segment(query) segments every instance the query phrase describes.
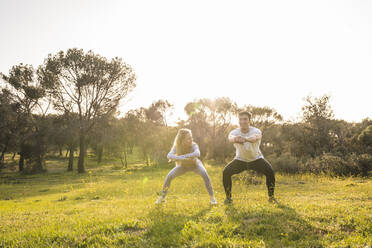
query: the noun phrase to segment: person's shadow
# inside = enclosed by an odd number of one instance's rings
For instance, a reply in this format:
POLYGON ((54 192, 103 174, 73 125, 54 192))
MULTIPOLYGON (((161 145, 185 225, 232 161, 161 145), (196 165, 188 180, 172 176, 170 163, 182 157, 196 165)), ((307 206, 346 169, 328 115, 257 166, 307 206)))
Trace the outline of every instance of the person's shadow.
POLYGON ((292 208, 284 204, 279 203, 274 205, 277 208, 254 208, 251 210, 237 208, 232 204, 225 206, 225 212, 230 221, 238 223, 238 227, 232 233, 248 240, 260 240, 264 241, 266 247, 324 247, 319 241, 320 238, 326 231, 313 226, 304 219, 292 208))
POLYGON ((182 230, 186 227, 188 222, 197 222, 201 218, 214 207, 211 206, 205 207, 195 213, 189 213, 188 209, 176 211, 173 209, 165 208, 163 205, 159 205, 152 208, 147 216, 150 222, 149 227, 145 233, 145 237, 147 237, 147 241, 146 246, 151 247, 178 247, 180 243, 189 242, 186 240, 182 241, 182 230))
POLYGON ((226 241, 235 239, 244 242, 264 242, 264 247, 323 247, 319 240, 327 231, 313 226, 304 219, 292 208, 284 204, 276 204, 274 208, 264 206, 248 208, 236 207, 232 204, 223 206, 227 222, 224 219, 223 215, 219 215, 215 216, 211 206, 202 208, 197 211, 179 208, 174 210, 168 206, 156 206, 151 209, 146 217, 148 224, 142 240, 147 247, 172 247, 187 246, 195 242, 194 238, 198 239, 207 234, 203 233, 203 227, 199 231, 198 222, 209 227, 213 225, 218 239, 226 241))

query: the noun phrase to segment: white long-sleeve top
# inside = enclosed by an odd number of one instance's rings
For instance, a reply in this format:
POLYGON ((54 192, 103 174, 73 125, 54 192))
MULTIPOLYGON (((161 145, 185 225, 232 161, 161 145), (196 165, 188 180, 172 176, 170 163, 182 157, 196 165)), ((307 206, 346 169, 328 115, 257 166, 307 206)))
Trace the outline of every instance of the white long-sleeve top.
MULTIPOLYGON (((263 158, 263 156, 259 147, 260 147, 261 142, 261 138, 254 142, 246 142, 242 144, 237 143, 233 143, 236 149, 236 154, 234 158, 242 161, 249 162, 256 160, 260 158, 263 158)), ((251 137, 255 135, 262 136, 262 132, 257 128, 250 126, 248 133, 242 133, 240 128, 235 129, 230 132, 229 135, 229 140, 236 136, 241 136, 246 138, 251 137)))
POLYGON ((200 157, 200 153, 199 146, 194 142, 193 141, 192 148, 192 152, 190 153, 185 154, 181 155, 176 155, 176 148, 174 145, 171 149, 167 156, 168 159, 171 160, 175 160, 177 165, 181 164, 180 161, 184 160, 187 158, 196 158, 200 157))

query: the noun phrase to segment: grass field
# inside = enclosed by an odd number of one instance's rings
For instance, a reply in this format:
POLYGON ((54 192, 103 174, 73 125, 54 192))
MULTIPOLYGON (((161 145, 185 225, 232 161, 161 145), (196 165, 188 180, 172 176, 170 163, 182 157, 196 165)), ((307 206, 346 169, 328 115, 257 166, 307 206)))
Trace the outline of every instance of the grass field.
POLYGON ((352 178, 331 178, 324 176, 301 175, 293 176, 276 174, 276 195, 280 205, 273 205, 267 202, 266 188, 263 178, 258 177, 253 180, 246 176, 233 176, 233 192, 234 204, 230 206, 223 205, 224 195, 222 183, 222 166, 206 166, 212 181, 218 204, 212 208, 209 204, 209 197, 202 181, 198 175, 190 173, 175 179, 172 183, 167 202, 159 207, 154 204, 164 179, 172 165, 167 165, 163 168, 147 167, 133 163, 125 170, 119 167, 119 162, 105 161, 102 166, 97 166, 94 161, 88 160, 87 173, 81 176, 76 172, 65 172, 67 161, 61 159, 49 160, 49 173, 41 175, 26 176, 11 172, 1 172, 0 177, 0 247, 372 247, 372 179, 352 178))

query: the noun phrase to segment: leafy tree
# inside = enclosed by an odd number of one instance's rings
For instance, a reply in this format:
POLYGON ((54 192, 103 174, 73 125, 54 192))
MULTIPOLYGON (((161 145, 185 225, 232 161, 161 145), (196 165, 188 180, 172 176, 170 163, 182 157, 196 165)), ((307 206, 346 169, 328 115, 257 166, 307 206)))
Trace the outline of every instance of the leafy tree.
POLYGON ((73 171, 74 153, 77 148, 78 144, 79 124, 79 120, 77 114, 71 113, 65 113, 61 115, 56 115, 50 116, 52 120, 51 128, 53 129, 53 133, 51 135, 51 139, 53 139, 53 142, 57 147, 60 152, 60 156, 62 156, 62 149, 67 149, 66 157, 68 154, 69 156, 67 168, 67 171, 73 171))
POLYGON ((358 137, 358 141, 360 142, 367 147, 372 147, 372 125, 370 125, 363 130, 358 137))
POLYGON ((302 120, 306 125, 304 126, 306 130, 305 133, 308 134, 307 142, 312 148, 311 156, 314 157, 319 155, 325 152, 329 152, 332 150, 333 138, 334 138, 331 134, 333 125, 333 121, 334 115, 329 102, 330 98, 329 96, 325 95, 318 98, 309 96, 305 98, 306 103, 302 108, 302 120))
POLYGON ((49 55, 42 66, 38 70, 39 77, 44 85, 52 96, 54 105, 56 109, 67 113, 73 112, 78 114, 79 120, 79 141, 80 151, 78 163, 78 172, 82 174, 85 170, 84 163, 84 159, 86 151, 86 140, 88 133, 93 127, 99 119, 112 115, 117 109, 120 102, 135 86, 135 75, 131 67, 119 58, 115 57, 109 61, 105 58, 90 51, 84 53, 82 49, 70 49, 65 52, 61 51, 55 55, 49 55))
POLYGON ((9 92, 4 88, 0 93, 0 152, 1 150, 0 159, 0 168, 2 168, 4 164, 4 159, 5 153, 9 151, 13 147, 15 146, 18 136, 19 126, 18 121, 19 104, 12 102, 9 96, 9 92))
POLYGON ((237 111, 237 105, 230 99, 226 97, 222 97, 211 100, 212 99, 200 99, 189 103, 184 107, 185 111, 188 116, 188 121, 184 124, 192 130, 196 142, 200 145, 202 154, 206 154, 206 157, 217 160, 224 161, 227 155, 231 153, 230 145, 227 142, 227 135, 231 128, 232 121, 237 111))
POLYGON ((20 141, 20 156, 19 167, 21 172, 23 170, 24 156, 27 153, 29 160, 31 168, 29 168, 29 172, 42 172, 46 170, 45 165, 46 144, 44 124, 45 118, 50 106, 50 100, 47 96, 44 85, 42 85, 38 79, 32 66, 20 64, 11 68, 8 76, 3 75, 3 80, 5 80, 10 89, 7 92, 12 102, 16 104, 19 108, 19 115, 23 121, 22 129, 19 133, 20 141), (28 147, 28 151, 26 152, 21 148, 28 147))

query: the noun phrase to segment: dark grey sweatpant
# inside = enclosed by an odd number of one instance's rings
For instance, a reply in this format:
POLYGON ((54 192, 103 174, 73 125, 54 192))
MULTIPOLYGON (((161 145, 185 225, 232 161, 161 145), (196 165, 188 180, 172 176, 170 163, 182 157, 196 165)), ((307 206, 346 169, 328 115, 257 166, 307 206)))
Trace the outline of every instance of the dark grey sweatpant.
POLYGON ((271 165, 266 159, 261 158, 251 162, 247 162, 235 159, 225 166, 223 173, 223 183, 226 195, 227 198, 231 198, 231 190, 232 184, 231 175, 238 174, 245 170, 253 170, 262 173, 266 176, 266 183, 269 197, 274 195, 275 181, 275 177, 274 172, 271 165))

